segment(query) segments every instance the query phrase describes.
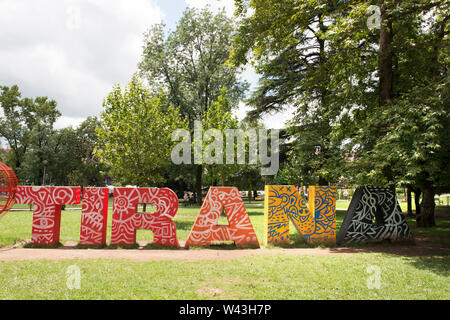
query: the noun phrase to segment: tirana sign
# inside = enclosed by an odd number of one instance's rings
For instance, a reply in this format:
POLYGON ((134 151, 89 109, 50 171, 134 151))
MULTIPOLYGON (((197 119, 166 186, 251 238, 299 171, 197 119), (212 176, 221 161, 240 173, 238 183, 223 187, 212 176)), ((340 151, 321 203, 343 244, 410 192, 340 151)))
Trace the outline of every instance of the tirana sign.
MULTIPOLYGON (((17 180, 12 170, 0 163, 0 216, 11 207, 12 203, 33 205, 33 215, 31 245, 57 245, 60 239, 61 211, 63 205, 71 205, 82 204, 79 246, 106 246, 107 233, 109 188, 36 186, 17 186, 17 180)), ((308 201, 304 200, 295 186, 282 186, 265 186, 263 244, 279 245, 290 241, 289 227, 291 222, 307 242, 312 244, 336 242, 336 186, 309 186, 308 201)), ((177 235, 176 224, 173 220, 176 216, 179 204, 177 195, 170 188, 126 188, 118 187, 114 189, 110 245, 130 246, 136 244, 136 231, 140 229, 151 230, 154 235, 153 244, 157 246, 180 247, 177 235), (138 204, 155 204, 156 210, 151 213, 138 213, 138 204)), ((214 242, 233 241, 238 247, 259 247, 260 244, 237 187, 210 187, 184 246, 207 246, 214 242), (228 219, 228 225, 219 225, 219 217, 223 211, 228 219)), ((339 245, 350 241, 410 239, 411 235, 395 196, 395 191, 382 187, 365 187, 356 191, 338 235, 339 245)))
MULTIPOLYGON (((34 245, 55 245, 60 241, 61 209, 63 205, 74 205, 82 203, 80 238, 79 244, 83 246, 101 246, 106 244, 109 193, 107 188, 84 188, 82 193, 81 187, 18 186, 15 195, 15 203, 34 205, 31 242, 34 245)), ((178 210, 178 196, 169 188, 114 188, 111 236, 110 244, 127 246, 136 243, 136 231, 140 229, 151 230, 154 235, 154 245, 161 246, 179 247, 174 219, 178 210), (157 210, 149 214, 137 212, 139 203, 155 204, 157 210)), ((293 186, 266 186, 266 222, 264 243, 278 244, 289 240, 289 217, 307 240, 315 243, 335 241, 335 187, 320 187, 320 193, 314 187, 310 187, 310 191, 324 195, 324 201, 310 201, 311 211, 293 186), (327 227, 319 223, 324 219, 328 222, 327 227), (296 199, 295 204, 288 199, 296 199), (330 192, 321 193, 323 189, 330 192)), ((208 192, 186 242, 184 247, 209 245, 214 241, 232 241, 238 246, 259 247, 259 242, 238 189, 234 187, 211 187, 208 192), (223 210, 228 220, 228 225, 219 225, 218 220, 223 210)))
MULTIPOLYGON (((87 188, 63 186, 23 186, 11 185, 7 178, 3 184, 7 191, 3 192, 3 197, 8 197, 8 203, 26 204, 33 205, 33 215, 31 245, 57 245, 60 239, 61 211, 63 205, 74 205, 82 203, 79 246, 106 246, 109 188, 87 188)), ((266 186, 265 195, 265 214, 264 243, 280 244, 289 240, 289 218, 308 242, 335 242, 335 187, 310 187, 310 199, 308 205, 293 186, 266 186)), ((111 236, 110 244, 128 246, 136 243, 136 231, 140 229, 152 230, 154 236, 154 245, 161 246, 180 247, 174 220, 177 213, 179 204, 177 195, 170 188, 124 188, 118 187, 114 189, 111 236), (137 205, 142 203, 153 204, 157 207, 153 213, 139 213, 137 205)), ((232 241, 238 246, 259 247, 259 242, 237 187, 210 187, 184 246, 207 246, 216 241, 232 241), (218 221, 222 211, 226 214, 228 225, 219 225, 218 221)), ((15 175, 9 168, 8 175, 15 175)))

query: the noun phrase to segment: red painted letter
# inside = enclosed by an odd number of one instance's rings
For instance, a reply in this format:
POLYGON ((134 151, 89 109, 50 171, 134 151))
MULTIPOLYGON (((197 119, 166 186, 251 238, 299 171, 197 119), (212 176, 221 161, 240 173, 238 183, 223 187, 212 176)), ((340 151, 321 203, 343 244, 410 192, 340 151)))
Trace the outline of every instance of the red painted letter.
POLYGON ((234 241, 237 246, 250 246, 259 247, 259 243, 248 215, 245 207, 238 190, 236 187, 211 187, 201 208, 198 216, 190 233, 185 245, 186 247, 193 246, 206 246, 210 245, 212 241, 234 241), (217 224, 221 213, 224 208, 230 226, 220 225, 217 224))
POLYGON ((82 214, 81 218, 80 245, 105 245, 106 243, 107 217, 108 213, 108 206, 109 192, 108 188, 84 188, 83 191, 82 214))
POLYGON ((18 186, 15 198, 17 204, 34 204, 32 232, 32 245, 40 244, 49 245, 53 245, 58 243, 60 238, 61 206, 65 204, 80 204, 81 187, 40 187, 18 186))
POLYGON ((165 188, 115 188, 114 193, 114 200, 112 224, 111 244, 122 245, 131 245, 136 243, 136 229, 145 229, 153 231, 154 235, 154 244, 162 246, 179 246, 176 234, 176 226, 172 219, 176 214, 178 209, 178 197, 171 189, 165 188), (151 203, 157 206, 156 212, 152 213, 137 213, 137 207, 139 203, 151 203))

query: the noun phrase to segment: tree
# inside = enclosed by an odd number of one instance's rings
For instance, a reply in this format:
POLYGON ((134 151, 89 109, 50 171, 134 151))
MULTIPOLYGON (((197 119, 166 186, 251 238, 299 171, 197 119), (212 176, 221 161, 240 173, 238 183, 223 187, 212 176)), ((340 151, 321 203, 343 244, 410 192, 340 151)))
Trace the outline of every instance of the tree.
POLYGON ((80 124, 78 128, 67 127, 56 131, 52 137, 47 152, 51 155, 48 162, 47 169, 47 182, 59 185, 105 186, 104 173, 107 169, 99 160, 95 154, 95 149, 97 148, 98 138, 96 130, 100 125, 100 121, 95 117, 89 117, 80 124))
MULTIPOLYGON (((235 1, 238 8, 237 13, 240 23, 234 42, 233 52, 231 62, 237 65, 246 64, 250 59, 260 76, 259 86, 247 101, 253 108, 248 117, 258 118, 265 114, 282 111, 289 106, 296 107, 296 113, 290 124, 291 154, 302 160, 289 164, 301 170, 295 181, 302 183, 326 184, 335 177, 329 171, 324 169, 324 164, 335 156, 338 146, 332 144, 329 138, 333 119, 339 114, 340 110, 334 103, 328 87, 332 68, 328 63, 328 53, 325 36, 335 13, 339 7, 336 1, 244 1, 235 1), (318 147, 321 151, 319 156, 315 153, 318 147)), ((284 176, 289 175, 285 168, 284 176)))
MULTIPOLYGON (((271 181, 271 176, 261 176, 261 163, 252 164, 252 163, 239 164, 232 173, 227 177, 226 182, 227 184, 235 186, 240 190, 244 190, 248 192, 248 200, 254 200, 257 194, 257 190, 263 190, 266 181, 271 181)), ((248 124, 244 122, 240 124, 240 129, 244 130, 248 130, 248 124)), ((258 126, 254 121, 252 124, 252 128, 263 128, 263 125, 258 126)), ((246 159, 250 159, 249 154, 249 147, 245 152, 246 159)), ((247 146, 249 144, 249 140, 247 136, 245 140, 247 146)))
POLYGON ((339 180, 341 173, 336 169, 343 165, 340 150, 331 143, 330 134, 331 129, 329 125, 321 122, 322 126, 318 123, 312 123, 301 125, 292 125, 287 130, 285 141, 286 155, 286 159, 280 171, 280 177, 285 183, 299 186, 318 185, 327 185, 329 180, 335 183, 339 180), (322 150, 326 145, 326 151, 322 150))
POLYGON ((31 184, 38 185, 45 184, 68 185, 103 185, 103 178, 100 172, 103 169, 93 154, 97 141, 95 129, 99 121, 95 118, 88 118, 76 129, 70 127, 57 130, 53 128, 54 123, 61 114, 57 109, 57 102, 46 97, 22 98, 18 86, 12 86, 11 88, 3 87, 0 99, 3 115, 0 119, 0 137, 6 138, 10 151, 5 156, 5 160, 15 171, 22 184, 31 184))
POLYGON ((6 163, 7 155, 6 149, 5 151, 4 149, 0 147, 0 162, 5 163, 6 163))
MULTIPOLYGON (((448 15, 449 1, 379 1, 380 13, 380 30, 370 30, 364 27, 366 18, 360 13, 366 11, 369 1, 356 6, 340 17, 335 25, 330 28, 329 39, 335 63, 339 61, 340 68, 336 72, 334 87, 341 88, 341 92, 352 90, 346 99, 353 102, 360 101, 352 105, 347 103, 346 112, 334 129, 336 141, 347 139, 343 154, 352 154, 353 162, 346 163, 346 174, 359 183, 381 184, 410 186, 422 192, 423 198, 416 216, 417 225, 423 227, 434 226, 434 194, 436 189, 449 188, 449 176, 446 169, 449 163, 448 126, 449 85, 448 74, 448 15), (355 62, 360 66, 358 73, 348 74, 355 62), (349 51, 354 55, 349 59, 349 51), (360 99, 372 96, 372 99, 360 99)), ((336 96, 342 100, 343 95, 336 91, 336 96)))
MULTIPOLYGON (((222 12, 214 15, 207 9, 200 10, 192 9, 187 9, 178 23, 175 31, 170 32, 167 38, 164 33, 164 25, 160 24, 153 27, 146 33, 142 60, 139 65, 139 74, 147 80, 153 91, 158 92, 162 88, 167 94, 167 104, 172 104, 180 110, 180 114, 187 118, 189 129, 193 130, 195 120, 202 120, 210 107, 218 98, 221 94, 221 88, 227 88, 228 96, 228 102, 232 108, 236 107, 247 87, 246 83, 238 79, 239 69, 225 64, 229 57, 229 51, 233 29, 233 22, 222 12)), ((203 165, 198 164, 191 166, 195 173, 197 201, 201 205, 203 165)))
POLYGON ((203 142, 202 151, 213 160, 217 160, 210 164, 206 163, 204 166, 206 170, 205 182, 210 185, 225 185, 227 177, 231 175, 237 171, 239 166, 234 160, 232 165, 227 163, 226 154, 227 148, 233 148, 233 154, 237 153, 236 143, 234 137, 232 142, 228 144, 227 137, 230 133, 225 130, 235 130, 239 129, 239 122, 232 112, 227 90, 223 88, 220 95, 217 100, 212 103, 204 115, 202 123, 203 133, 203 142))
MULTIPOLYGON (((291 160, 302 171, 312 173, 329 181, 336 181, 340 175, 348 182, 359 184, 398 185, 418 187, 423 195, 417 222, 419 226, 434 226, 434 191, 448 187, 448 130, 448 116, 445 108, 448 104, 448 1, 385 0, 375 1, 252 1, 237 0, 238 14, 242 20, 235 42, 233 61, 238 64, 246 63, 249 58, 256 62, 257 70, 262 76, 261 84, 250 100, 255 106, 253 115, 280 110, 290 103, 296 106, 298 113, 291 123, 290 131, 296 139, 292 145, 291 160), (370 5, 379 5, 379 28, 369 28, 370 5), (319 157, 313 155, 312 145, 316 141, 321 151, 319 157)), ((292 171, 283 173, 293 178, 292 171)))
POLYGON ((108 168, 102 164, 96 154, 96 150, 98 146, 98 138, 97 128, 99 128, 101 124, 100 120, 96 117, 89 117, 80 124, 76 131, 77 139, 77 143, 79 146, 79 157, 81 164, 79 170, 78 169, 80 179, 79 180, 81 185, 87 185, 100 186, 105 184, 105 175, 108 171, 108 168))
POLYGON ((53 125, 57 119, 61 114, 57 109, 57 104, 55 100, 50 100, 46 97, 26 98, 22 98, 18 86, 15 85, 10 88, 5 86, 1 87, 0 104, 4 115, 0 119, 0 137, 5 138, 10 149, 10 153, 8 154, 9 164, 15 171, 19 179, 24 182, 41 184, 44 173, 44 166, 47 156, 44 151, 48 144, 53 133, 53 125))
POLYGON ((121 86, 116 85, 108 96, 104 99, 103 110, 100 116, 101 123, 97 130, 99 140, 97 154, 101 161, 110 168, 111 175, 122 184, 133 184, 141 186, 154 186, 164 182, 163 172, 170 166, 171 147, 175 144, 171 141, 172 132, 177 129, 186 127, 186 123, 180 114, 179 109, 167 104, 165 95, 151 93, 135 75, 122 93, 121 86))

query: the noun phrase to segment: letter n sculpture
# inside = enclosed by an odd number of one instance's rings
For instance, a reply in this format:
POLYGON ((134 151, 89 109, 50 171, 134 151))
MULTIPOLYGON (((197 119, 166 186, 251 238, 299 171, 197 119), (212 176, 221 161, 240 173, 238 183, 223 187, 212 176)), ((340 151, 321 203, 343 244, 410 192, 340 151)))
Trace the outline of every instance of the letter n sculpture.
POLYGON ((265 244, 271 243, 276 245, 290 242, 289 231, 289 219, 294 225, 298 231, 305 239, 309 243, 313 244, 320 243, 335 242, 336 238, 336 187, 332 186, 310 186, 309 189, 308 205, 297 190, 295 186, 272 186, 266 185, 265 190, 265 234, 264 238, 265 244))
POLYGON ((259 247, 259 243, 243 202, 239 193, 239 190, 235 187, 211 187, 208 192, 199 213, 186 242, 184 247, 195 246, 208 246, 214 241, 234 241, 236 246, 259 247), (224 211, 228 220, 229 225, 219 225, 218 223, 222 210, 224 211))

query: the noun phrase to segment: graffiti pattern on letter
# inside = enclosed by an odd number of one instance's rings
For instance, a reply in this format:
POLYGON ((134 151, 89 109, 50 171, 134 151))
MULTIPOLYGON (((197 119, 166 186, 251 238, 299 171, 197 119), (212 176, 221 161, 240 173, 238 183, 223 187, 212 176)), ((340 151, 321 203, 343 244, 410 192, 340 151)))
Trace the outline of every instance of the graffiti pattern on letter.
POLYGON ((309 243, 315 243, 334 242, 336 238, 336 187, 332 186, 309 186, 309 200, 307 204, 294 186, 265 186, 265 242, 275 244, 287 243, 290 241, 289 234, 289 221, 290 219, 298 231, 305 239, 309 243))
POLYGON ((136 243, 136 229, 142 229, 151 230, 154 235, 154 239, 153 244, 160 246, 179 246, 176 233, 176 226, 172 219, 176 214, 178 209, 178 197, 171 189, 165 188, 115 188, 114 193, 114 198, 112 224, 111 244, 120 245, 132 245, 136 243), (157 208, 155 212, 151 213, 137 213, 137 207, 139 203, 155 204, 157 208))
POLYGON ((81 187, 42 187, 20 186, 17 189, 15 199, 17 204, 34 204, 31 244, 34 245, 54 245, 58 243, 60 239, 61 207, 66 204, 79 204, 81 195, 81 187))
POLYGON ((108 188, 83 188, 83 194, 80 237, 79 245, 105 245, 106 243, 107 217, 108 213, 108 208, 109 192, 108 188))
POLYGON ((369 240, 384 240, 388 239, 392 240, 411 239, 411 235, 409 227, 403 215, 399 204, 397 201, 394 190, 386 187, 362 186, 355 191, 338 235, 337 244, 342 244, 350 242, 361 242, 369 240))
POLYGON ((212 241, 233 241, 238 246, 246 246, 259 247, 259 243, 243 202, 237 187, 211 187, 209 190, 187 240, 185 246, 206 246, 210 245, 212 241), (228 219, 229 225, 218 225, 218 220, 223 209, 228 219))

